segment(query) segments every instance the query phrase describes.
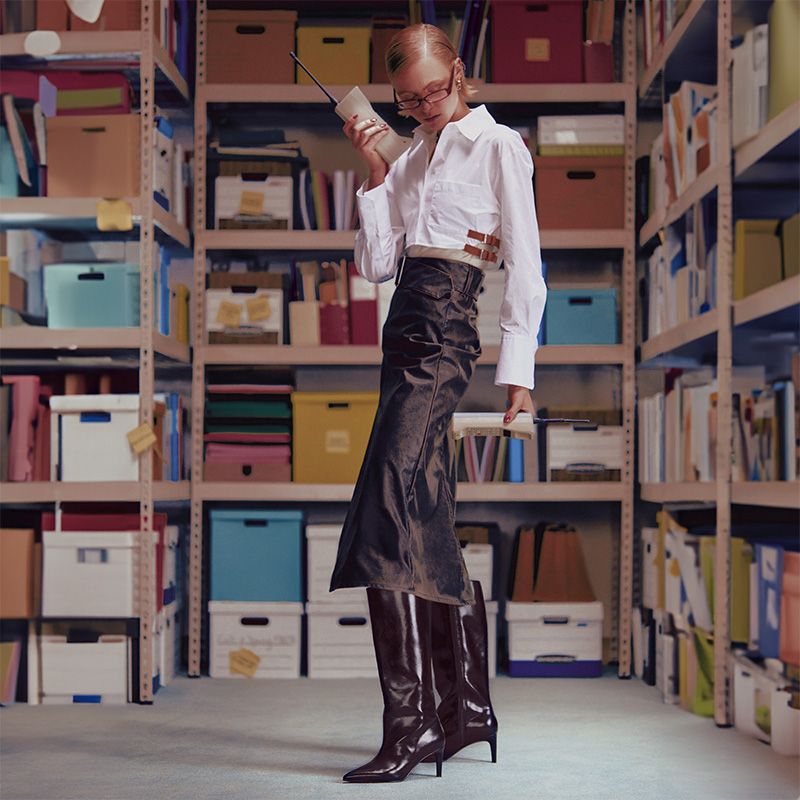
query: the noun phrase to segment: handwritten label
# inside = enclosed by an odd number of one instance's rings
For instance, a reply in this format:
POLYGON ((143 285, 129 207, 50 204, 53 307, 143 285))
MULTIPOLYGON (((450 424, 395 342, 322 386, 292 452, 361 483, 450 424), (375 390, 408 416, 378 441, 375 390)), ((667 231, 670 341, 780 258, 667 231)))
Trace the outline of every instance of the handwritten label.
POLYGON ((229 652, 229 668, 231 674, 242 674, 249 678, 253 678, 262 659, 252 651, 245 648, 241 648, 238 650, 229 652))
POLYGON ((216 322, 221 324, 227 327, 231 327, 235 328, 240 326, 243 308, 240 304, 235 303, 228 301, 221 301, 216 316, 216 322))
POLYGON ((138 427, 128 433, 127 437, 132 448, 137 455, 139 455, 154 446, 157 442, 157 438, 151 426, 147 423, 143 423, 138 427))
POLYGON ((98 201, 96 205, 96 222, 98 230, 103 231, 128 231, 133 229, 133 216, 131 204, 125 200, 113 199, 104 199, 98 201))
POLYGON ((264 194, 259 192, 249 191, 246 190, 241 192, 238 213, 247 216, 259 216, 263 214, 264 202, 264 194))

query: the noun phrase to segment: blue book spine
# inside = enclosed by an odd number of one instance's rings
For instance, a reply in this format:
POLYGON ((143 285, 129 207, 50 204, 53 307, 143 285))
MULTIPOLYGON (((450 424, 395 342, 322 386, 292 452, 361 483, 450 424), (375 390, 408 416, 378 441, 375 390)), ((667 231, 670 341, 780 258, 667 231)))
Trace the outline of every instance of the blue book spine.
POLYGON ((508 467, 509 482, 524 482, 524 441, 521 439, 510 437, 508 441, 507 449, 508 467))
POLYGON ((180 445, 179 440, 179 395, 176 393, 170 393, 168 397, 169 402, 170 420, 170 480, 175 481, 180 481, 179 468, 179 449, 180 445))
POLYGON ((161 334, 166 336, 170 335, 170 301, 169 270, 171 259, 169 252, 165 247, 160 247, 159 290, 159 301, 160 305, 158 329, 161 334))

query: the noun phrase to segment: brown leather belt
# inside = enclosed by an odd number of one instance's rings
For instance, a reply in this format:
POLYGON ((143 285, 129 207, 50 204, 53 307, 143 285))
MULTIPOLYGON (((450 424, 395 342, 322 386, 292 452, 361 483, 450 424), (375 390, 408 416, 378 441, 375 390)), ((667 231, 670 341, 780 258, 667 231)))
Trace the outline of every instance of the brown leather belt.
POLYGON ((475 239, 481 242, 486 243, 492 246, 499 247, 501 239, 492 235, 475 231, 471 229, 467 231, 467 238, 475 239))
MULTIPOLYGON (((491 250, 487 249, 482 249, 474 245, 466 244, 463 247, 464 251, 476 256, 483 260, 490 262, 497 262, 497 254, 491 250)), ((468 238, 477 240, 492 247, 499 247, 501 239, 490 234, 482 233, 471 229, 466 232, 468 238)))

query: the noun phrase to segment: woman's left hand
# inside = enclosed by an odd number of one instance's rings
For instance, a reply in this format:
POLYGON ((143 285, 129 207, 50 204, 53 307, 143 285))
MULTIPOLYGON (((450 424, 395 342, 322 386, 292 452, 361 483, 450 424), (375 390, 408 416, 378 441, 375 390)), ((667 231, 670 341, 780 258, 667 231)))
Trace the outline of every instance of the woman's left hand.
POLYGON ((529 389, 525 387, 513 385, 508 385, 507 389, 508 399, 508 406, 504 418, 504 423, 509 423, 513 421, 519 411, 527 411, 531 413, 532 417, 536 417, 536 409, 529 389))

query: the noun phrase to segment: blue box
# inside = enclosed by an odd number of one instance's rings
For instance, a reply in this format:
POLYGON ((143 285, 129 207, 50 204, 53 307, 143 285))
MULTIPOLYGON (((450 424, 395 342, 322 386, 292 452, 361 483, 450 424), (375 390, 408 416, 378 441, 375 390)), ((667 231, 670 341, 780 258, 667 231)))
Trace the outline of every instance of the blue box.
POLYGON ((239 601, 277 601, 300 602, 304 599, 302 581, 302 511, 288 510, 212 509, 210 513, 210 600, 239 601))
POLYGON ((138 327, 140 318, 140 273, 138 264, 103 262, 50 264, 44 267, 44 287, 47 310, 48 327, 57 329, 72 328, 138 327))
POLYGON ((619 341, 617 331, 617 290, 613 288, 599 289, 579 289, 549 289, 546 303, 545 324, 545 345, 571 344, 615 344, 619 341))

